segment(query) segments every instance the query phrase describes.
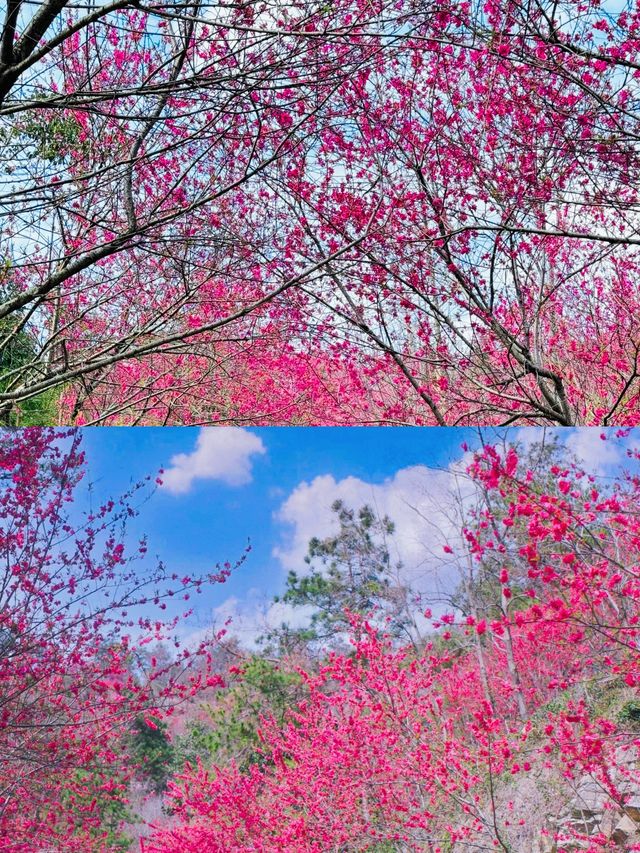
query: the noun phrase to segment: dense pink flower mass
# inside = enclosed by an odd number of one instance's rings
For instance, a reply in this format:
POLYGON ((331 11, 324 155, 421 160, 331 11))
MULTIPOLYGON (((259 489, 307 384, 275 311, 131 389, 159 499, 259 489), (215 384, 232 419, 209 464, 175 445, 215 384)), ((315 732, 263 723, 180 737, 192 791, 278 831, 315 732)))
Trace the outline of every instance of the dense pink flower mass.
POLYGON ((614 488, 603 489, 578 471, 556 467, 545 473, 546 487, 521 465, 513 449, 506 456, 490 446, 476 456, 469 470, 484 498, 464 536, 475 570, 494 565, 496 583, 486 619, 473 612, 446 612, 436 621, 441 630, 422 648, 401 648, 354 616, 357 638, 350 653, 331 653, 317 671, 300 671, 308 692, 282 723, 265 713, 260 732, 263 761, 246 770, 234 764, 190 766, 168 789, 173 818, 142 846, 145 853, 194 853, 232 851, 422 850, 539 850, 533 827, 541 812, 551 820, 542 830, 558 851, 633 849, 633 820, 626 847, 610 830, 593 828, 585 818, 552 824, 566 789, 577 791, 574 809, 589 811, 578 795, 589 784, 611 812, 628 809, 637 822, 637 793, 640 782, 640 735, 628 709, 638 708, 640 612, 638 477, 622 478, 614 488), (536 804, 531 792, 548 786, 550 801, 536 804))
POLYGON ((77 431, 31 430, 3 432, 0 445, 0 847, 12 853, 230 853, 244 851, 396 851, 537 850, 553 844, 558 852, 635 849, 640 843, 640 482, 636 450, 615 478, 588 476, 564 449, 485 444, 469 461, 460 526, 443 549, 443 559, 457 578, 447 604, 444 588, 430 602, 424 634, 411 639, 392 628, 410 615, 404 605, 424 600, 388 578, 388 550, 375 537, 394 533, 390 520, 376 521, 371 509, 355 514, 338 502, 341 524, 338 537, 313 541, 314 554, 330 557, 332 575, 290 576, 286 604, 314 600, 331 609, 296 645, 283 625, 280 644, 251 655, 229 640, 181 646, 173 635, 185 601, 229 576, 228 564, 206 575, 172 574, 168 567, 149 560, 146 543, 125 534, 143 484, 121 499, 83 510, 79 498, 85 463, 77 431), (339 572, 360 565, 356 590, 339 572), (335 609, 338 597, 362 609, 335 609))
POLYGON ((204 643, 196 649, 174 649, 175 657, 159 660, 146 650, 171 634, 176 621, 162 619, 167 600, 225 581, 231 567, 220 568, 208 576, 172 577, 163 565, 148 566, 145 540, 132 549, 124 546, 125 524, 134 515, 133 492, 117 502, 109 501, 81 517, 73 496, 83 474, 84 462, 77 434, 34 429, 0 434, 0 847, 8 853, 51 851, 77 852, 117 850, 112 832, 122 821, 131 780, 139 769, 130 754, 126 733, 136 719, 152 728, 180 705, 222 681, 212 668, 210 648, 204 643))
POLYGON ((207 3, 120 1, 85 10, 70 3, 44 0, 34 7, 10 0, 0 42, 0 134, 2 142, 0 273, 1 401, 4 419, 72 420, 78 423, 329 423, 480 424, 484 423, 633 424, 639 423, 639 173, 637 79, 640 69, 639 10, 635 2, 610 12, 596 0, 533 3, 404 0, 207 3))

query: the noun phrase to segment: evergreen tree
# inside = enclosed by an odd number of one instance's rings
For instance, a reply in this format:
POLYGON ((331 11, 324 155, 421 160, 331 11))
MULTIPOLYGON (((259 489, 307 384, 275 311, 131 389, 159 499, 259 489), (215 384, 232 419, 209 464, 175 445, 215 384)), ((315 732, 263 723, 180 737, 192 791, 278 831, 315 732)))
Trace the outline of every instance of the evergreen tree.
POLYGON ((340 637, 351 630, 349 613, 387 622, 387 630, 396 638, 411 639, 412 620, 409 605, 410 591, 398 578, 402 563, 392 563, 388 541, 394 535, 395 525, 387 516, 379 517, 367 504, 356 511, 337 499, 331 508, 339 523, 338 534, 321 539, 314 537, 310 540, 305 562, 311 569, 302 574, 292 571, 288 575, 285 594, 274 599, 296 607, 311 608, 309 626, 302 629, 293 629, 285 622, 266 638, 277 642, 282 650, 290 649, 297 643, 331 645, 340 642, 340 637))

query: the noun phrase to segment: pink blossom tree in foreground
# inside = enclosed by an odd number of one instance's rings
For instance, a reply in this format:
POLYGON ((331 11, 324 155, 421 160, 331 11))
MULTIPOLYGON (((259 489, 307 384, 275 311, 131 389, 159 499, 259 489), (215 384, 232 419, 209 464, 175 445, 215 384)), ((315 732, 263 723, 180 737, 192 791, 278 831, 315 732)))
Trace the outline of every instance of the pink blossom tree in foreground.
POLYGON ((401 648, 354 615, 355 642, 351 653, 334 652, 316 669, 299 669, 307 695, 291 708, 284 723, 265 713, 260 728, 262 761, 242 769, 232 761, 219 765, 193 764, 170 785, 168 801, 174 816, 142 845, 145 853, 201 853, 205 851, 388 851, 575 850, 633 849, 640 779, 640 737, 636 719, 640 678, 639 477, 622 476, 613 487, 601 487, 574 466, 556 465, 536 479, 512 449, 502 454, 489 445, 476 455, 468 470, 483 497, 450 558, 471 559, 473 575, 483 572, 482 594, 471 591, 465 606, 442 615, 433 623, 437 631, 422 649, 401 648), (569 791, 575 795, 571 820, 553 822, 569 791), (589 797, 601 801, 602 820, 595 827, 589 823, 589 797), (549 847, 536 847, 547 837, 549 847))
POLYGON ((117 842, 126 813, 130 782, 141 769, 135 762, 128 735, 134 725, 155 729, 181 705, 222 681, 212 668, 211 648, 205 643, 195 649, 173 649, 175 655, 156 657, 148 649, 173 635, 176 620, 167 620, 164 611, 173 597, 180 601, 226 579, 231 568, 227 565, 206 576, 172 576, 162 564, 149 566, 144 539, 133 548, 123 546, 127 520, 134 516, 139 486, 118 502, 109 501, 85 514, 78 508, 77 493, 85 462, 78 433, 34 429, 0 434, 0 778, 0 846, 9 853, 113 851, 128 849, 117 842))
POLYGON ((453 0, 438 4, 350 0, 206 4, 120 0, 84 8, 64 0, 8 1, 0 36, 0 256, 0 405, 5 422, 182 423, 638 424, 639 120, 636 89, 640 63, 637 2, 609 12, 596 0, 529 3, 453 0))

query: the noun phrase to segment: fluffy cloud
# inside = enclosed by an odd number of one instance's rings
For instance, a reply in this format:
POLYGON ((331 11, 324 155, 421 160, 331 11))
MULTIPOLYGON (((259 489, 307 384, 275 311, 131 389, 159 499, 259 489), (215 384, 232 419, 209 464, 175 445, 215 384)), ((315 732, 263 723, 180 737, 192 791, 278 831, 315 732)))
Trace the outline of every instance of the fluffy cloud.
POLYGON ((338 532, 338 523, 330 508, 335 500, 340 499, 355 510, 368 503, 380 516, 387 515, 395 522, 395 534, 391 541, 393 562, 402 562, 401 577, 417 591, 433 596, 450 591, 456 574, 443 558, 444 544, 455 545, 458 537, 460 501, 467 501, 473 488, 463 473, 464 466, 461 462, 443 471, 418 465, 399 470, 394 476, 379 484, 373 484, 354 477, 337 480, 331 475, 318 476, 313 481, 300 483, 284 502, 275 517, 289 528, 283 542, 273 550, 284 569, 304 573, 306 566, 304 562, 309 540, 314 536, 323 538, 338 532))
MULTIPOLYGON (((595 427, 582 427, 570 429, 564 428, 539 428, 526 427, 518 429, 514 436, 525 449, 529 449, 533 444, 541 442, 546 436, 547 441, 558 437, 586 471, 597 476, 604 475, 609 466, 615 467, 622 461, 625 447, 629 446, 628 442, 623 443, 613 438, 606 440, 601 439, 602 429, 595 427)), ((608 434, 613 435, 611 429, 608 434)))
POLYGON ((598 475, 604 474, 607 466, 615 466, 621 462, 623 450, 621 444, 614 440, 605 440, 601 439, 602 430, 591 427, 572 430, 566 442, 568 449, 572 451, 586 470, 598 475))
POLYGON ((267 600, 261 590, 251 589, 243 600, 233 595, 213 609, 210 616, 210 625, 206 628, 194 630, 188 626, 184 626, 178 632, 184 644, 190 648, 194 648, 203 641, 209 640, 218 632, 224 629, 227 637, 235 637, 246 650, 256 651, 259 647, 259 638, 285 623, 294 629, 306 627, 309 623, 313 608, 307 606, 295 607, 287 603, 267 600))
MULTIPOLYGON (((446 599, 459 577, 455 558, 443 553, 445 543, 455 548, 459 541, 459 506, 470 498, 473 488, 463 471, 468 461, 465 457, 450 468, 441 470, 420 466, 404 468, 382 483, 373 484, 352 476, 337 481, 332 475, 318 476, 310 482, 302 482, 286 497, 275 517, 284 527, 281 543, 273 550, 284 572, 293 569, 302 574, 308 567, 304 561, 309 539, 315 536, 322 538, 336 532, 338 527, 330 506, 337 498, 357 509, 367 502, 381 516, 386 514, 395 522, 396 530, 390 542, 393 563, 401 562, 400 578, 425 597, 435 615, 451 608, 446 599)), ((256 650, 258 638, 284 623, 295 629, 308 626, 312 611, 311 607, 295 607, 285 602, 275 602, 260 589, 254 588, 242 599, 232 596, 212 610, 211 621, 214 631, 225 627, 229 636, 236 637, 246 649, 256 650)), ((424 635, 428 630, 429 623, 419 611, 415 614, 417 630, 424 635)), ((189 642, 201 640, 207 632, 190 633, 189 642)))
POLYGON ((212 428, 200 430, 194 451, 190 453, 180 453, 172 457, 170 467, 164 472, 162 488, 173 494, 183 494, 188 492, 196 479, 219 480, 231 486, 239 486, 252 481, 252 455, 266 453, 263 443, 258 435, 245 429, 232 427, 230 428, 212 428))

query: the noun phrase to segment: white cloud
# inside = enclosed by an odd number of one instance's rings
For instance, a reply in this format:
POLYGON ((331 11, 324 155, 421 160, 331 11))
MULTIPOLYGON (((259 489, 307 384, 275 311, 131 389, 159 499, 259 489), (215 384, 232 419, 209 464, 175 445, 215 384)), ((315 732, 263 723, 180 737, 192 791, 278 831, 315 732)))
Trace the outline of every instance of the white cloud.
POLYGON ((617 466, 623 459, 625 448, 629 446, 614 438, 610 430, 608 440, 601 439, 603 429, 597 427, 555 428, 525 427, 517 430, 514 436, 525 450, 529 450, 534 444, 539 443, 546 437, 548 441, 558 438, 575 457, 586 472, 599 476, 604 475, 608 466, 617 466))
POLYGON ((604 474, 607 466, 616 466, 622 460, 622 446, 615 440, 605 440, 601 439, 602 430, 594 427, 573 429, 566 441, 567 448, 574 453, 578 460, 588 472, 599 475, 604 474))
POLYGON ((289 527, 281 543, 273 552, 284 569, 304 573, 307 566, 304 561, 309 541, 314 535, 321 539, 337 532, 338 523, 330 507, 339 498, 355 510, 368 503, 381 516, 388 515, 395 524, 395 533, 390 541, 392 561, 403 563, 399 576, 418 592, 431 596, 450 591, 455 576, 444 558, 443 548, 445 544, 455 545, 459 538, 459 523, 457 494, 463 501, 472 493, 472 486, 463 473, 463 464, 459 462, 448 469, 434 469, 419 465, 401 469, 392 477, 379 484, 368 483, 353 476, 338 481, 331 475, 318 476, 313 481, 300 483, 281 506, 275 518, 289 527))
POLYGON ((200 430, 194 451, 188 454, 182 453, 172 456, 170 467, 164 472, 162 488, 173 494, 183 494, 188 492, 196 479, 219 480, 231 486, 239 486, 250 482, 252 478, 252 456, 256 454, 264 454, 266 450, 260 437, 254 433, 242 428, 232 427, 212 427, 200 430))
MULTIPOLYGON (((273 552, 285 572, 291 569, 303 574, 308 567, 304 561, 309 539, 315 536, 322 538, 338 530, 331 505, 338 498, 357 510, 367 502, 380 516, 387 515, 395 522, 395 533, 390 541, 392 563, 403 562, 400 578, 426 599, 435 616, 451 609, 445 599, 459 578, 456 559, 444 553, 443 546, 448 544, 455 549, 460 545, 459 520, 455 513, 458 500, 467 501, 474 488, 463 472, 469 458, 467 454, 450 468, 441 470, 418 466, 401 469, 382 483, 373 484, 352 476, 337 481, 332 475, 322 475, 309 482, 302 482, 290 493, 276 514, 276 519, 286 527, 280 544, 273 552)), ((293 629, 307 627, 314 608, 295 606, 282 601, 276 602, 261 589, 254 588, 241 598, 232 595, 211 611, 211 626, 206 630, 187 631, 189 644, 194 644, 226 626, 227 637, 236 637, 245 649, 255 651, 258 647, 257 639, 286 622, 293 629)), ((430 622, 421 615, 421 607, 414 614, 417 631, 424 636, 428 632, 430 622)))
POLYGON ((307 627, 310 623, 314 610, 313 606, 309 605, 293 605, 288 602, 279 601, 277 602, 272 602, 266 611, 265 616, 266 623, 269 629, 277 628, 284 624, 288 625, 293 631, 307 627))
POLYGON ((235 637, 246 650, 255 651, 259 648, 258 640, 272 630, 286 624, 295 629, 307 627, 314 608, 307 606, 295 607, 285 602, 276 602, 266 598, 261 590, 251 589, 244 600, 232 595, 211 611, 209 626, 201 629, 183 628, 182 639, 185 645, 190 648, 196 647, 200 642, 211 639, 218 632, 224 629, 226 638, 235 637))
POLYGON ((535 445, 550 441, 558 434, 558 430, 544 426, 542 427, 525 427, 517 428, 510 436, 511 439, 518 442, 524 451, 529 451, 535 445))

